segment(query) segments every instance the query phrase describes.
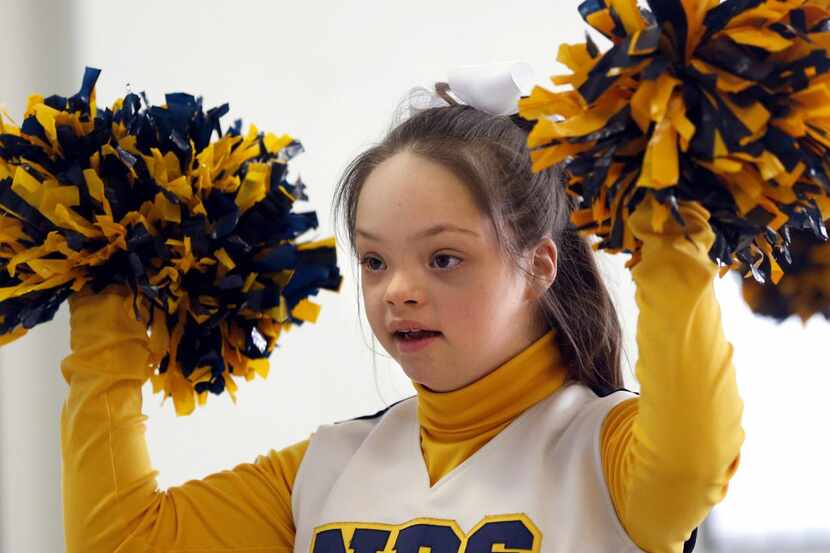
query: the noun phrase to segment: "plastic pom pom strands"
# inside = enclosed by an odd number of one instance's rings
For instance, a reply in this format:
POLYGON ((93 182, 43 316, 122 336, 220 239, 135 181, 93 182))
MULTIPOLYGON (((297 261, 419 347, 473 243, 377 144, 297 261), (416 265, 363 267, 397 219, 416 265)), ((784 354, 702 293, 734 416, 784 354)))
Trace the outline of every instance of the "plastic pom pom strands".
POLYGON ((746 302, 754 313, 771 318, 781 322, 794 315, 798 316, 804 324, 817 313, 830 320, 830 242, 820 241, 810 232, 793 231, 790 249, 792 260, 780 282, 776 285, 769 283, 761 284, 752 279, 742 279, 742 294, 746 302))
POLYGON ((569 85, 570 89, 556 93, 537 86, 529 97, 520 101, 520 115, 537 121, 528 139, 535 172, 562 162, 568 191, 579 200, 572 221, 582 232, 600 236, 596 248, 633 253, 628 266, 638 263, 641 248, 625 222, 641 202, 652 202, 655 231, 671 216, 683 225, 678 202, 698 201, 711 213, 710 224, 717 238, 709 254, 725 273, 730 266, 758 280, 778 282, 788 258, 789 229, 806 229, 824 241, 828 237, 823 221, 830 217, 830 181, 827 152, 830 147, 830 15, 827 0, 650 0, 650 10, 639 9, 635 0, 587 0, 578 7, 586 22, 614 43, 603 55, 588 35, 585 43, 560 46, 558 57, 573 73, 551 79, 555 85, 569 85))
POLYGON ((0 293, 0 333, 3 343, 11 342, 39 323, 51 320, 60 304, 73 293, 95 293, 110 284, 126 284, 132 291, 132 311, 149 329, 154 391, 173 397, 176 413, 184 416, 206 401, 208 392, 219 395, 226 390, 236 401, 234 377, 267 376, 269 357, 283 330, 316 320, 320 307, 306 299, 322 288, 338 292, 343 281, 337 266, 334 238, 298 244, 295 238, 318 225, 316 212, 292 213, 295 200, 307 200, 301 180, 287 181, 287 162, 303 149, 292 137, 259 132, 253 126, 243 137, 239 120, 223 135, 219 119, 228 112, 228 104, 203 112, 201 99, 183 93, 167 94, 165 106, 152 106, 132 92, 105 111, 96 107, 95 86, 100 70, 87 68, 80 91, 70 98, 31 96, 20 128, 9 121, 0 122, 0 293))

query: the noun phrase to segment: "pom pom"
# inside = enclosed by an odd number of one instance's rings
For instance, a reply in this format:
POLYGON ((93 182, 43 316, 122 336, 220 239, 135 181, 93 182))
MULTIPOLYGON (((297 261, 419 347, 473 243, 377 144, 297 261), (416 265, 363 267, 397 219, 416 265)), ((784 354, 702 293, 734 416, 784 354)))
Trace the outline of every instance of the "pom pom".
POLYGON ((552 78, 555 85, 569 85, 568 91, 552 92, 537 86, 529 97, 519 102, 521 116, 537 121, 528 139, 535 172, 562 162, 568 192, 578 199, 572 222, 585 234, 598 234, 597 248, 633 253, 628 266, 638 263, 640 246, 627 225, 628 216, 649 195, 657 205, 653 222, 656 231, 670 217, 684 224, 677 202, 698 201, 711 213, 710 223, 716 238, 709 255, 725 273, 728 268, 750 268, 755 279, 779 281, 782 273, 780 263, 787 258, 783 227, 820 229, 824 233, 824 222, 830 215, 830 182, 827 153, 830 146, 830 57, 830 14, 827 0, 687 0, 649 1, 650 10, 639 9, 635 0, 586 0, 578 8, 585 21, 614 43, 603 55, 588 35, 584 44, 562 44, 557 59, 573 72, 552 78))
POLYGON ((94 293, 113 283, 126 284, 132 291, 132 315, 146 323, 150 337, 153 388, 173 398, 177 415, 189 414, 211 394, 229 393, 236 402, 234 376, 248 379, 268 374, 268 359, 283 330, 316 320, 320 306, 306 299, 321 289, 339 291, 342 282, 333 238, 302 243, 296 239, 319 224, 315 212, 292 213, 293 202, 307 199, 302 181, 287 181, 287 162, 302 150, 301 144, 287 135, 264 134, 252 126, 243 137, 239 120, 224 135, 219 121, 228 111, 227 104, 204 111, 201 99, 185 93, 167 94, 165 106, 153 106, 132 92, 105 111, 96 107, 95 86, 100 70, 87 68, 80 91, 70 98, 31 96, 20 128, 8 121, 0 124, 0 290, 0 333, 4 344, 20 337, 31 327, 51 319, 62 302, 73 293, 94 293))
POLYGON ((793 230, 791 236, 791 243, 789 247, 791 262, 781 280, 777 284, 769 283, 762 284, 753 279, 742 278, 742 294, 744 299, 754 313, 771 318, 781 322, 794 315, 799 317, 804 324, 817 313, 830 320, 830 241, 817 239, 812 232, 793 230))

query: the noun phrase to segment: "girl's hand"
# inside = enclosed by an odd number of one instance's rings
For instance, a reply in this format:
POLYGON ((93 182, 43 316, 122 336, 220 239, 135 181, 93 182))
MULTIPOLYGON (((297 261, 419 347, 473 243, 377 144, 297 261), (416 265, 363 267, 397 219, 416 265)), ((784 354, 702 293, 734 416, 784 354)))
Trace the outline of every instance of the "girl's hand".
POLYGON ((70 310, 70 341, 72 354, 62 365, 62 372, 68 384, 73 375, 91 373, 105 373, 109 371, 121 371, 124 375, 131 372, 133 377, 143 381, 150 377, 152 371, 149 364, 149 338, 147 334, 145 322, 136 320, 132 306, 132 291, 124 284, 111 284, 99 292, 83 291, 71 295, 68 299, 70 310), (130 362, 116 363, 117 355, 131 355, 130 362), (140 375, 134 371, 141 368, 140 375), (142 363, 135 363, 141 358, 142 363))
POLYGON ((628 222, 630 228, 635 237, 646 243, 661 237, 676 236, 685 239, 685 234, 707 254, 715 240, 715 236, 708 222, 710 215, 709 211, 697 202, 679 202, 679 210, 687 226, 682 226, 669 214, 667 218, 661 222, 658 216, 659 211, 656 207, 656 202, 649 197, 642 202, 629 217, 628 222))

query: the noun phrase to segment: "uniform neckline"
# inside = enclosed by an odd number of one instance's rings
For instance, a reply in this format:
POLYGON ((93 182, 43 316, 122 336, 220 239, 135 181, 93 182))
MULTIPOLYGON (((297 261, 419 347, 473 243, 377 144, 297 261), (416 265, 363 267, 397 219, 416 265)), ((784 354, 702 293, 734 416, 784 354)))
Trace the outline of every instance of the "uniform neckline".
POLYGON ((435 392, 418 383, 413 383, 417 393, 419 424, 429 436, 444 441, 457 441, 471 438, 508 423, 528 408, 560 388, 565 380, 567 372, 556 343, 555 330, 550 330, 506 362, 475 382, 456 390, 448 392, 435 392))

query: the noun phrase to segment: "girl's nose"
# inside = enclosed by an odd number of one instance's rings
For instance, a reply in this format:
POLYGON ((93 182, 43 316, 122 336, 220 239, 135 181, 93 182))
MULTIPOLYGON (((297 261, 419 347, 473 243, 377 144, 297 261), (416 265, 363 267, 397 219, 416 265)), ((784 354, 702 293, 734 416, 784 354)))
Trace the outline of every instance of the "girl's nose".
POLYGON ((421 303, 423 300, 423 293, 421 287, 417 284, 415 276, 410 273, 406 273, 403 271, 397 271, 392 276, 386 289, 384 300, 388 303, 393 304, 401 304, 409 302, 421 303))

